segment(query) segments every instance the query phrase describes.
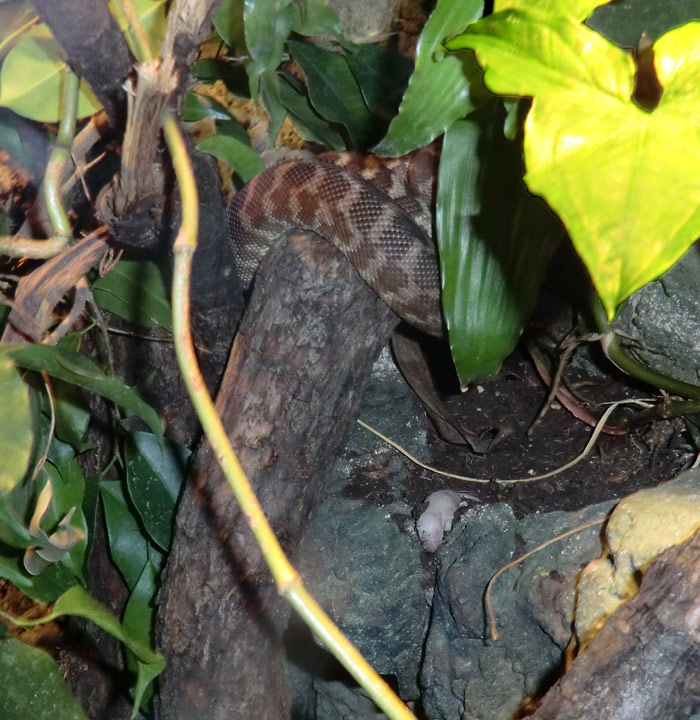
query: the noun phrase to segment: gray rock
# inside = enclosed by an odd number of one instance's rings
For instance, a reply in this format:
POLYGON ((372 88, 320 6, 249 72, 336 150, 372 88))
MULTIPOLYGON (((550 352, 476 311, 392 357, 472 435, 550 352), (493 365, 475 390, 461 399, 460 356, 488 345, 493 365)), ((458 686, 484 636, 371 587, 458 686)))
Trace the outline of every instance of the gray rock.
MULTIPOLYGON (((561 533, 608 513, 614 500, 578 511, 535 514, 518 520, 507 504, 459 509, 452 531, 434 556, 423 551, 416 533, 413 506, 436 488, 436 479, 425 479, 422 498, 408 498, 406 489, 422 472, 359 426, 351 436, 345 456, 339 460, 326 497, 310 524, 296 565, 309 589, 378 672, 392 682, 404 700, 419 702, 428 720, 501 720, 512 716, 526 701, 544 690, 561 669, 572 629, 576 577, 582 566, 602 553, 600 524, 549 546, 497 578, 492 593, 499 639, 491 640, 483 598, 489 580, 503 565, 561 533)), ((317 647, 307 634, 306 644, 294 638, 288 671, 295 698, 295 720, 356 720, 373 716, 372 703, 325 651, 317 647)), ((379 360, 361 411, 361 417, 421 458, 430 461, 421 408, 385 353, 379 360)))
POLYGON ((699 384, 700 380, 700 248, 695 244, 668 272, 633 295, 621 311, 615 322, 615 328, 634 340, 628 344, 621 338, 628 351, 641 362, 657 370, 689 383, 699 384))

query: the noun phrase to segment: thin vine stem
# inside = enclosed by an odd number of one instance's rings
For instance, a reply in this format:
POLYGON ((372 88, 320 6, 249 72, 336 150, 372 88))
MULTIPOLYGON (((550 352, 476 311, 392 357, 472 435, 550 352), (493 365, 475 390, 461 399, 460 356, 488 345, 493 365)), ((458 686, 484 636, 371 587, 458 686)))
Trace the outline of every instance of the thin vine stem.
POLYGON ((337 627, 305 588, 298 574, 287 558, 269 524, 231 445, 200 373, 194 350, 188 318, 190 311, 189 284, 190 269, 196 245, 198 214, 196 185, 181 133, 173 116, 168 111, 163 120, 163 127, 175 169, 182 200, 182 223, 174 245, 175 266, 172 295, 175 348, 182 374, 206 436, 266 561, 281 594, 285 596, 302 618, 391 720, 416 720, 411 712, 337 627))
POLYGON ((63 196, 61 190, 63 173, 70 160, 70 149, 75 135, 80 79, 66 65, 63 81, 61 111, 58 133, 49 157, 44 178, 44 200, 54 236, 44 240, 39 240, 18 236, 0 236, 0 254, 8 257, 38 259, 47 259, 53 257, 66 248, 72 235, 71 225, 63 204, 63 196))
POLYGON ((608 320, 603 306, 597 296, 593 296, 590 305, 592 315, 598 330, 602 334, 601 345, 605 354, 612 363, 625 373, 651 386, 678 396, 696 400, 700 400, 700 386, 682 381, 648 367, 637 361, 622 348, 615 334, 614 329, 608 320))

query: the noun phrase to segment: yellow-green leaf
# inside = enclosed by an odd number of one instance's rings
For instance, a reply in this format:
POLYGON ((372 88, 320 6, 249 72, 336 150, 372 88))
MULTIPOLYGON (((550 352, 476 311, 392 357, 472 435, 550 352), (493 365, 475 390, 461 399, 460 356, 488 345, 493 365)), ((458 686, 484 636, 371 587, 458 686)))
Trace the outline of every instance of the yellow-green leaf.
POLYGON ((29 393, 28 389, 11 359, 6 355, 0 357, 0 415, 0 492, 8 492, 25 476, 32 448, 33 437, 29 393))
POLYGON ((472 47, 485 70, 486 85, 500 94, 530 96, 534 98, 525 129, 526 182, 531 192, 543 196, 562 219, 576 249, 586 265, 609 317, 613 317, 619 304, 632 293, 667 270, 700 235, 700 134, 696 128, 700 105, 700 22, 689 23, 662 36, 654 46, 656 69, 665 92, 658 106, 649 113, 639 108, 631 99, 634 81, 634 66, 630 56, 594 31, 567 18, 509 9, 469 27, 464 34, 449 43, 450 48, 472 47))
MULTIPOLYGON (((0 70, 0 106, 8 107, 24 117, 43 122, 56 122, 59 118, 64 81, 67 75, 67 67, 62 50, 45 24, 36 24, 17 43, 8 54, 0 70)), ((78 118, 93 115, 101 106, 86 83, 81 81, 78 108, 78 118)))
POLYGON ((416 53, 416 64, 400 106, 398 115, 392 120, 386 135, 375 149, 378 155, 401 155, 427 144, 474 108, 472 83, 483 89, 473 57, 458 57, 443 54, 441 44, 445 37, 458 31, 481 16, 483 9, 483 0, 438 0, 437 4, 421 33, 416 53))
POLYGON ((494 12, 498 12, 510 9, 520 9, 565 16, 573 20, 583 21, 592 13, 594 9, 602 4, 601 0, 567 0, 565 3, 560 0, 495 0, 494 5, 494 12))

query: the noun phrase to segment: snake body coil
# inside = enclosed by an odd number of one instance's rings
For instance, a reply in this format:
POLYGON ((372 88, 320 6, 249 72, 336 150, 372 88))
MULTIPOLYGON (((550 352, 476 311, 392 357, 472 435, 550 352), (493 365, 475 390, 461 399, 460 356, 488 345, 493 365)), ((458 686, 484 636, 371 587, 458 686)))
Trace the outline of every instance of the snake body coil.
POLYGON ((430 230, 431 224, 429 209, 434 181, 434 153, 420 152, 412 157, 388 161, 342 153, 325 155, 313 160, 293 160, 272 167, 254 178, 233 200, 227 211, 227 235, 233 251, 236 268, 244 282, 251 282, 259 263, 273 243, 289 230, 311 231, 326 239, 346 255, 366 282, 401 318, 423 331, 435 335, 443 334, 437 257, 430 230))

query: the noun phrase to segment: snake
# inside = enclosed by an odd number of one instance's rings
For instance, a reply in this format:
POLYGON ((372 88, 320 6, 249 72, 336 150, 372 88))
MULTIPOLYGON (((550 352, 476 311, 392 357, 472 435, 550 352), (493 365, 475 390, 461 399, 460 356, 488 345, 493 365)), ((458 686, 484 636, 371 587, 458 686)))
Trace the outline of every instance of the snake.
POLYGON ((440 304, 440 282, 437 256, 432 229, 432 208, 439 151, 432 145, 404 157, 388 158, 344 152, 327 152, 310 159, 293 159, 270 167, 253 178, 232 200, 226 212, 226 233, 237 273, 245 285, 252 284, 259 263, 275 242, 290 231, 312 232, 332 244, 348 258, 361 277, 402 320, 430 335, 444 336, 444 327, 440 304))

